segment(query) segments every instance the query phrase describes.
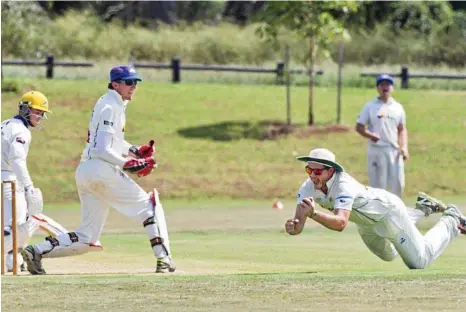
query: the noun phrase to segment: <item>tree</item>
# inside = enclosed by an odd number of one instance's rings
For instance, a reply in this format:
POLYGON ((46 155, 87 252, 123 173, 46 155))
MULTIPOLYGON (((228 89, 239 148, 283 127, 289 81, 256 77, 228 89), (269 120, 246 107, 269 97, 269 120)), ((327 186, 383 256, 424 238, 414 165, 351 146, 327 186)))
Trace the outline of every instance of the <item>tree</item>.
POLYGON ((270 1, 260 14, 259 19, 263 23, 258 29, 258 35, 265 36, 275 41, 280 31, 283 27, 295 32, 306 41, 309 46, 307 58, 307 63, 309 70, 309 108, 308 125, 314 125, 314 101, 315 67, 317 59, 317 54, 320 48, 322 54, 328 57, 330 54, 328 49, 331 43, 338 38, 348 38, 348 33, 344 27, 345 15, 349 12, 357 12, 357 2, 351 1, 283 1, 278 2, 270 1))

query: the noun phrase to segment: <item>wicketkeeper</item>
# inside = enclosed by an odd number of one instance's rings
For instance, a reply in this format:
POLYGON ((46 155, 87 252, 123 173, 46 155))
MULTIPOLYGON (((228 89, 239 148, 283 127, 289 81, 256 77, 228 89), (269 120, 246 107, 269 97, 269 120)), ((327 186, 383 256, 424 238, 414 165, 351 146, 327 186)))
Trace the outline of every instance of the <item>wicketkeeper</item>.
POLYGON ((307 217, 332 230, 343 232, 349 221, 354 222, 363 241, 373 254, 385 261, 392 261, 399 255, 409 269, 422 269, 426 267, 440 255, 451 241, 461 233, 466 235, 466 218, 455 205, 445 205, 436 199, 421 192, 416 204, 418 210, 407 208, 399 197, 385 190, 364 186, 344 171, 343 167, 335 161, 335 155, 328 150, 319 148, 312 150, 308 156, 303 156, 296 158, 307 163, 305 169, 308 176, 298 191, 296 212, 294 218, 287 220, 284 227, 289 235, 296 235, 302 233, 307 217), (420 233, 415 224, 423 217, 438 212, 443 212, 443 216, 424 236, 420 233), (322 207, 333 212, 333 214, 326 213, 315 209, 317 203, 322 207))
POLYGON ((142 177, 150 174, 155 165, 153 141, 139 148, 128 143, 124 140, 127 105, 134 95, 138 82, 142 81, 133 67, 125 66, 116 66, 110 72, 110 81, 107 92, 97 102, 92 113, 89 126, 87 144, 82 154, 81 162, 77 168, 75 177, 81 203, 82 217, 82 223, 76 231, 53 238, 49 238, 44 242, 34 245, 27 246, 22 253, 31 274, 46 274, 41 262, 43 257, 47 258, 71 256, 85 253, 90 250, 90 243, 99 240, 110 206, 123 214, 134 219, 144 227, 157 260, 156 273, 171 272, 175 271, 175 266, 171 258, 168 234, 163 208, 156 190, 149 193, 145 192, 126 172, 132 173, 142 177))

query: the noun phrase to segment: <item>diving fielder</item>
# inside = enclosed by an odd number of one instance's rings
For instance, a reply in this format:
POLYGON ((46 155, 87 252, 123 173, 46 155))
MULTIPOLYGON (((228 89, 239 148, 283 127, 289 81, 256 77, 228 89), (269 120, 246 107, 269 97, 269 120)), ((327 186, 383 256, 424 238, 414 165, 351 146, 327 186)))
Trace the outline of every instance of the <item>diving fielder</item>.
POLYGON ((362 136, 368 139, 367 155, 369 182, 372 187, 387 189, 396 195, 401 198, 405 184, 404 161, 409 160, 408 145, 408 137, 406 125, 406 114, 401 104, 397 102, 392 98, 393 86, 394 81, 392 77, 384 74, 377 77, 376 84, 379 96, 365 105, 357 118, 356 131, 362 136))
POLYGON ((296 210, 294 218, 287 220, 285 224, 286 232, 292 235, 299 235, 303 230, 308 217, 329 229, 340 232, 345 229, 349 221, 354 222, 363 241, 370 251, 384 261, 392 261, 399 255, 409 269, 423 269, 435 260, 445 249, 450 242, 461 233, 466 235, 466 218, 455 205, 445 205, 438 200, 421 192, 416 204, 418 210, 407 208, 400 198, 386 190, 368 187, 361 184, 344 171, 343 167, 335 161, 335 155, 327 149, 318 148, 311 151, 309 156, 301 156, 296 159, 307 163, 305 168, 308 178, 304 182, 298 192, 296 210), (438 222, 424 235, 420 233, 415 224, 423 217, 437 212, 444 212, 438 222), (315 209, 316 203, 334 214, 329 214, 315 209))
POLYGON ((35 245, 30 245, 23 249, 22 253, 27 265, 28 271, 32 274, 45 274, 42 264, 42 257, 49 258, 71 256, 85 253, 90 250, 90 243, 99 239, 102 230, 110 207, 135 220, 144 227, 157 260, 156 273, 175 272, 175 266, 171 258, 168 235, 164 213, 157 191, 147 193, 123 171, 130 172, 142 177, 151 173, 155 165, 153 141, 139 148, 133 146, 124 140, 127 104, 132 99, 137 85, 141 80, 134 68, 127 66, 116 66, 110 72, 110 81, 107 92, 97 102, 92 113, 88 131, 88 140, 75 175, 77 187, 81 203, 82 221, 78 229, 74 232, 47 239, 46 241, 35 245))

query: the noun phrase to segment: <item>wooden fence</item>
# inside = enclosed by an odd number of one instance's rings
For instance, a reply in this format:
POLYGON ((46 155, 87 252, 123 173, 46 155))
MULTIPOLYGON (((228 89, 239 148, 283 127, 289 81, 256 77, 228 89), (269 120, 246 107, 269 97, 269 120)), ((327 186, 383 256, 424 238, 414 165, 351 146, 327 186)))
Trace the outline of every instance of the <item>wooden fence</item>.
MULTIPOLYGON (((232 72, 255 73, 264 73, 275 74, 277 83, 284 83, 285 73, 285 66, 284 62, 278 62, 275 68, 255 67, 220 65, 182 64, 181 60, 177 57, 173 57, 170 63, 136 63, 130 60, 130 64, 137 68, 167 69, 172 71, 172 82, 177 83, 181 82, 181 71, 211 71, 232 72)), ((46 79, 53 79, 54 66, 79 67, 91 67, 95 64, 87 62, 60 62, 55 60, 53 55, 48 55, 45 61, 29 60, 2 60, 2 66, 8 65, 17 66, 46 66, 46 79)), ((290 74, 309 74, 309 71, 305 69, 290 69, 290 74)), ((321 76, 324 72, 320 70, 314 73, 321 76)))
MULTIPOLYGON (((274 68, 237 66, 223 65, 182 64, 181 60, 177 57, 173 57, 170 63, 139 63, 129 60, 134 67, 139 68, 168 69, 172 71, 172 82, 177 83, 181 82, 181 71, 209 71, 232 72, 255 73, 266 73, 275 75, 277 83, 284 83, 285 79, 285 66, 284 62, 278 62, 274 68)), ((56 61, 53 55, 48 55, 44 61, 32 60, 2 60, 2 66, 8 65, 15 66, 46 66, 46 79, 52 79, 54 75, 54 66, 71 67, 93 67, 95 63, 87 62, 72 62, 56 61)), ((424 73, 418 74, 409 73, 408 67, 403 65, 400 73, 385 73, 395 77, 401 77, 401 88, 407 89, 409 84, 409 79, 416 78, 445 79, 466 79, 466 74, 428 74, 424 73)), ((310 75, 309 70, 305 69, 290 69, 289 74, 303 74, 310 75)), ((371 76, 375 77, 381 74, 380 72, 362 72, 359 76, 371 76)), ((323 70, 319 70, 314 73, 320 76, 324 74, 323 70)))
MULTIPOLYGON (((72 67, 92 67, 94 63, 86 62, 71 62, 55 61, 54 56, 49 54, 44 61, 30 60, 6 60, 1 62, 2 66, 8 65, 25 66, 46 66, 46 79, 53 79, 54 68, 55 66, 72 67)), ((3 78, 3 71, 2 76, 3 78)))
POLYGON ((371 76, 376 77, 382 74, 387 74, 393 77, 401 77, 401 89, 408 89, 409 83, 409 78, 417 78, 440 79, 466 79, 466 74, 438 74, 416 73, 418 74, 409 73, 408 66, 402 65, 400 73, 393 73, 371 72, 364 72, 360 73, 360 76, 371 76))

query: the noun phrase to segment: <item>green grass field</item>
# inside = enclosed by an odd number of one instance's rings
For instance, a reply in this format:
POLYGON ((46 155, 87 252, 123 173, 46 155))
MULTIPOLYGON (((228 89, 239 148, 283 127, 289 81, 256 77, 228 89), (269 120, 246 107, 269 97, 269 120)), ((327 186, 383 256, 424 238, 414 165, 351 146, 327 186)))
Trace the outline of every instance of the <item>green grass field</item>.
MULTIPOLYGON (((280 86, 199 84, 177 85, 147 81, 141 84, 128 108, 126 140, 134 144, 145 144, 150 139, 156 139, 159 167, 155 173, 139 182, 146 188, 156 186, 164 198, 193 199, 220 198, 248 198, 252 199, 293 198, 302 181, 306 178, 302 164, 295 160, 295 156, 307 154, 314 147, 325 147, 331 149, 348 172, 367 184, 366 151, 365 140, 352 130, 359 112, 364 104, 375 96, 375 90, 347 88, 343 89, 342 102, 343 122, 350 131, 330 133, 323 128, 336 120, 336 88, 317 88, 315 116, 318 129, 307 129, 307 87, 294 87, 291 92, 291 121, 297 128, 293 134, 275 139, 264 140, 264 134, 271 134, 276 121, 286 122, 285 89, 280 86)), ((106 91, 106 80, 21 80, 22 90, 20 94, 2 93, 2 120, 14 115, 22 91, 33 89, 42 90, 49 98, 52 112, 43 132, 34 132, 28 164, 36 185, 43 188, 46 202, 75 202, 77 198, 74 182, 74 172, 87 138, 87 128, 91 112, 97 98, 106 91)), ((466 174, 466 144, 463 136, 466 125, 465 113, 466 93, 458 91, 422 91, 404 90, 395 92, 395 98, 403 104, 407 113, 411 159, 406 165, 406 194, 413 197, 420 189, 436 196, 465 196, 466 184, 457 182, 466 174)))
MULTIPOLYGON (((437 260, 424 270, 409 271, 399 258, 392 262, 383 262, 367 250, 352 225, 341 233, 329 231, 311 222, 301 236, 292 237, 283 232, 283 223, 294 212, 293 202, 285 202, 284 210, 273 210, 269 201, 215 201, 188 202, 166 201, 165 207, 170 229, 172 251, 178 267, 176 274, 154 275, 155 261, 147 239, 141 227, 112 210, 102 236, 104 251, 71 258, 45 259, 44 264, 49 276, 30 276, 23 273, 18 277, 7 276, 2 279, 2 311, 100 311, 105 308, 114 311, 260 311, 310 311, 463 311, 466 300, 466 238, 458 237, 437 260)), ((79 206, 52 205, 47 207, 48 214, 71 230, 79 225, 79 206)), ((437 215, 421 221, 420 228, 424 231, 437 221, 437 215)))
MULTIPOLYGON (((19 277, 5 276, 2 280, 2 307, 3 311, 144 311, 310 311, 464 311, 466 302, 466 237, 457 238, 436 261, 425 270, 409 271, 400 259, 384 263, 366 249, 352 225, 340 234, 312 224, 300 236, 292 237, 284 233, 283 224, 293 214, 295 193, 306 176, 301 164, 294 159, 296 155, 307 154, 314 146, 332 149, 346 170, 365 184, 367 180, 365 141, 352 130, 357 115, 364 103, 375 96, 374 90, 345 88, 343 92, 343 120, 350 132, 328 132, 325 127, 336 120, 336 89, 318 87, 316 97, 316 128, 307 129, 307 89, 299 86, 292 89, 292 123, 297 127, 292 134, 274 139, 264 139, 274 128, 274 121, 286 121, 285 90, 279 86, 192 84, 175 85, 147 80, 141 84, 134 99, 128 107, 127 140, 140 145, 154 138, 157 143, 157 157, 160 167, 149 177, 138 180, 144 188, 158 187, 165 207, 169 226, 172 249, 178 268, 177 274, 158 276, 154 275, 155 261, 141 226, 112 211, 106 224, 101 240, 105 247, 104 252, 94 252, 74 258, 45 259, 44 264, 49 276, 33 277, 23 274, 19 277), (272 202, 277 197, 285 202, 285 210, 272 210, 272 202)), ((14 115, 21 92, 38 88, 49 97, 52 112, 43 131, 34 131, 28 162, 35 185, 43 190, 46 203, 45 212, 70 230, 78 226, 81 218, 74 181, 74 172, 86 140, 88 120, 95 101, 105 91, 106 82, 102 73, 102 80, 38 79, 20 80, 20 93, 2 93, 2 120, 14 115)), ((466 212, 466 187, 463 180, 466 173, 465 113, 466 93, 456 91, 408 91, 396 91, 395 98, 403 103, 408 117, 411 159, 406 165, 406 203, 411 207, 418 189, 460 205, 466 212)), ((420 228, 425 231, 434 224, 438 216, 421 221, 420 228)), ((34 242, 43 239, 36 235, 34 242)))

